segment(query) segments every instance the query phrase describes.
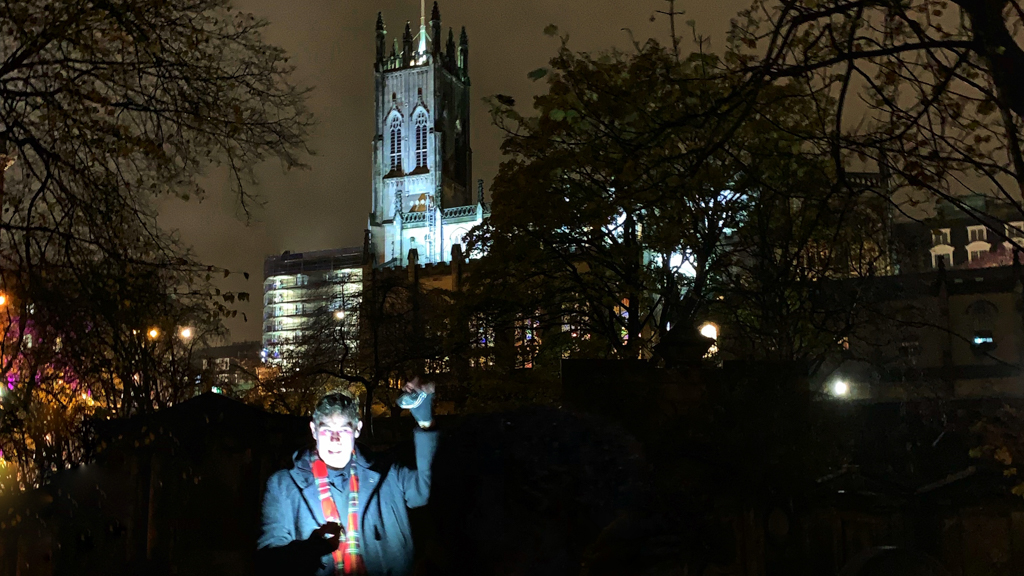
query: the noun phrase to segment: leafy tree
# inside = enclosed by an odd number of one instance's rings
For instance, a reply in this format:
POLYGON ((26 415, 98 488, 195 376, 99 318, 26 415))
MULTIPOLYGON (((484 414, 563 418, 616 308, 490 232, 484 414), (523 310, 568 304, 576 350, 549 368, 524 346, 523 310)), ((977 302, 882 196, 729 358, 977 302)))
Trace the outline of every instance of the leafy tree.
POLYGON ((888 2, 787 0, 779 2, 757 0, 734 21, 726 61, 735 72, 743 74, 754 91, 777 82, 799 79, 816 92, 836 100, 828 135, 836 164, 844 167, 849 159, 873 159, 889 164, 892 178, 887 199, 911 217, 919 217, 922 202, 927 207, 940 198, 979 218, 981 212, 966 200, 968 191, 1014 207, 1021 214, 1021 192, 1024 181, 1024 151, 1021 146, 1024 52, 1014 37, 1024 13, 1016 0, 985 2, 975 0, 888 2))
MULTIPOLYGON (((837 103, 831 117, 832 129, 823 134, 831 143, 831 154, 839 167, 848 159, 883 161, 891 170, 890 186, 881 198, 902 216, 914 219, 930 216, 938 204, 945 203, 991 227, 992 222, 1019 220, 1024 212, 1024 146, 1021 138, 1024 127, 1024 55, 1019 32, 1024 21, 1024 7, 1016 0, 923 0, 872 2, 849 0, 757 0, 733 22, 729 52, 725 60, 733 71, 744 75, 751 91, 796 78, 837 103)), ((979 439, 973 455, 1000 466, 1017 494, 1024 494, 1017 466, 1021 458, 1019 409, 1009 404, 1000 408, 962 409, 959 420, 971 423, 979 439)), ((1018 258, 1015 250, 995 252, 968 267, 1011 264, 1018 258)), ((910 312, 903 323, 915 328, 944 329, 933 325, 927 315, 910 312)), ((1019 239, 996 228, 997 242, 1010 241, 1020 249, 1019 239)), ((942 428, 956 430, 955 418, 942 416, 942 428)))
POLYGON ((893 244, 888 205, 878 196, 886 186, 883 175, 861 176, 860 182, 845 186, 821 172, 800 177, 794 170, 788 187, 782 188, 765 183, 735 236, 732 246, 735 257, 726 273, 719 299, 712 303, 710 316, 723 325, 723 337, 717 346, 731 357, 801 363, 812 373, 841 350, 840 344, 854 335, 876 330, 884 323, 892 327, 886 316, 878 311, 880 303, 873 282, 894 271, 893 244))
POLYGON ((210 283, 221 270, 199 263, 175 237, 158 228, 153 200, 171 195, 186 200, 203 197, 202 176, 211 168, 225 171, 244 210, 252 205, 253 166, 274 157, 287 168, 299 167, 311 118, 304 106, 304 91, 293 86, 285 52, 260 38, 265 21, 235 11, 227 0, 168 2, 156 0, 116 0, 112 2, 32 1, 0 5, 0 151, 6 171, 0 189, 0 268, 6 323, 0 358, 0 377, 9 388, 0 402, 0 440, 5 458, 17 460, 22 482, 34 483, 51 470, 76 462, 80 456, 82 419, 89 414, 125 416, 160 408, 193 394, 189 349, 224 331, 220 323, 225 314, 238 314, 225 306, 247 294, 220 294, 210 283), (180 339, 178 329, 187 325, 195 331, 191 338, 180 339))
POLYGON ((253 201, 249 186, 254 165, 275 156, 288 168, 302 166, 299 158, 311 119, 304 106, 304 93, 289 82, 291 69, 282 50, 262 41, 260 32, 267 23, 248 14, 234 13, 228 1, 168 2, 135 0, 95 3, 73 1, 21 2, 0 7, 0 95, 0 151, 10 165, 5 174, 0 225, 0 266, 4 272, 5 289, 26 304, 40 306, 33 293, 37 282, 61 269, 84 269, 111 259, 120 262, 106 272, 130 266, 174 271, 192 293, 206 289, 214 269, 199 263, 172 236, 160 230, 151 201, 166 195, 186 199, 205 195, 199 180, 206 170, 219 166, 227 170, 243 208, 253 201))
POLYGON ((502 149, 507 154, 493 185, 493 215, 472 234, 473 245, 485 254, 472 274, 477 303, 499 325, 532 320, 542 329, 540 358, 551 363, 567 355, 627 358, 648 357, 671 326, 690 327, 705 316, 717 298, 735 288, 738 275, 750 276, 753 261, 777 255, 760 253, 768 236, 790 233, 795 249, 786 252, 788 260, 816 247, 810 240, 833 240, 821 229, 845 224, 841 218, 827 221, 815 217, 850 198, 820 146, 820 120, 827 117, 834 103, 809 92, 798 82, 761 89, 753 106, 739 97, 752 93, 711 54, 697 53, 681 59, 652 40, 632 54, 612 52, 595 55, 573 53, 564 43, 549 69, 533 74, 548 79, 549 91, 534 100, 535 117, 519 114, 508 96, 493 99, 493 120, 507 133, 502 149), (806 199, 801 232, 777 223, 768 206, 791 206, 790 199, 806 199))
POLYGON ((33 485, 51 473, 79 463, 83 455, 83 438, 87 419, 126 417, 163 408, 197 394, 197 372, 192 351, 224 335, 219 313, 210 310, 207 297, 168 292, 166 285, 174 276, 146 267, 130 270, 110 270, 111 260, 105 265, 90 267, 82 279, 71 275, 56 278, 36 295, 47 305, 35 307, 25 316, 17 316, 26 308, 11 300, 0 312, 8 329, 6 342, 22 341, 16 353, 4 356, 6 371, 0 406, 0 442, 6 459, 19 469, 17 487, 33 485))

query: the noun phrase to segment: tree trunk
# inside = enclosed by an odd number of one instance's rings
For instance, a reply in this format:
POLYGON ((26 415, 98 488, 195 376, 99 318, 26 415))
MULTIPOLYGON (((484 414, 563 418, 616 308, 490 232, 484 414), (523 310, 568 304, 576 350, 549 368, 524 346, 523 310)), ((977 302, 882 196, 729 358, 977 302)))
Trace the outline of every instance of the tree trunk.
POLYGON ((974 40, 977 41, 979 54, 986 60, 1000 99, 1019 116, 1024 117, 1024 50, 1017 44, 1008 28, 1003 13, 1007 6, 1007 0, 954 0, 966 13, 970 21, 974 40))

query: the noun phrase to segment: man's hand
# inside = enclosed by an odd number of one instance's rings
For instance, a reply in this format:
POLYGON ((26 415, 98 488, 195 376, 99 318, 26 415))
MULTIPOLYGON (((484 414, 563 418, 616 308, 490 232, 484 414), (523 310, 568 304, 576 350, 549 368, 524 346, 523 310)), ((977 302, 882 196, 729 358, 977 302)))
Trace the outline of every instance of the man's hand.
POLYGON ((429 394, 434 394, 436 387, 434 383, 426 380, 420 376, 414 376, 411 380, 407 381, 402 391, 406 392, 416 393, 423 392, 429 394))
POLYGON ((415 376, 404 385, 403 390, 406 394, 417 396, 424 396, 422 401, 409 408, 411 414, 423 428, 429 428, 432 423, 432 403, 433 397, 436 387, 432 381, 428 381, 419 376, 415 376))
POLYGON ((314 530, 307 540, 318 553, 320 557, 332 553, 338 549, 342 530, 340 524, 336 522, 327 522, 314 530))

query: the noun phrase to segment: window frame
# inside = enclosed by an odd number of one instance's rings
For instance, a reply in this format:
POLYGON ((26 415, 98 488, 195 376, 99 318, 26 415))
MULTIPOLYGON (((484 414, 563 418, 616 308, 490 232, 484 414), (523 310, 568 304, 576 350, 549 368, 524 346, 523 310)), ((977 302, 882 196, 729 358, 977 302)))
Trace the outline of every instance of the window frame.
POLYGON ((1005 229, 1006 237, 1011 240, 1015 240, 1024 239, 1024 221, 1005 222, 1005 229))
POLYGON ((946 267, 947 270, 953 267, 953 247, 946 245, 938 245, 931 248, 932 269, 936 270, 939 268, 938 263, 938 258, 946 258, 946 267))
POLYGON ((389 165, 391 171, 402 172, 402 148, 403 144, 402 139, 403 125, 402 116, 396 113, 391 116, 388 126, 389 134, 389 147, 388 151, 389 165))
POLYGON ((967 232, 968 244, 972 244, 976 242, 983 242, 988 243, 988 230, 986 225, 974 225, 972 226, 967 226, 967 232))
POLYGON ((429 121, 426 112, 422 109, 415 115, 414 122, 414 127, 415 165, 416 168, 428 168, 428 147, 429 121))

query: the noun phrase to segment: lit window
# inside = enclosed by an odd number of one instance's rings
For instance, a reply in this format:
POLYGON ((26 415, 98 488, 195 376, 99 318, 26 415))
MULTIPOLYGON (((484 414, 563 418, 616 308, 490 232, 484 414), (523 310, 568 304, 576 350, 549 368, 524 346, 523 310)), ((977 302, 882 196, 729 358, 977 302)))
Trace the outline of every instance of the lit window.
POLYGON ((949 245, 950 243, 949 237, 950 229, 936 229, 932 231, 932 242, 933 246, 942 245, 949 245))
POLYGON ((539 330, 540 324, 538 320, 531 318, 526 318, 515 322, 514 345, 517 353, 516 368, 532 368, 538 352, 540 344, 539 330))
POLYGON ((427 359, 425 368, 428 373, 444 373, 450 371, 450 365, 449 358, 446 356, 442 358, 427 359))
POLYGON ((986 331, 987 332, 977 332, 972 341, 973 346, 978 347, 994 344, 994 339, 990 332, 986 331))
POLYGON ((969 260, 972 262, 982 258, 988 251, 982 250, 974 250, 969 252, 969 260))
POLYGON ((494 359, 492 351, 489 349, 495 347, 495 332, 492 325, 482 316, 474 316, 470 322, 470 329, 474 340, 472 344, 476 353, 471 355, 469 360, 472 367, 484 367, 493 365, 494 359))
POLYGON ((951 267, 952 263, 951 259, 952 255, 951 253, 940 253, 938 254, 933 254, 933 268, 938 269, 940 266, 940 262, 943 267, 947 269, 951 267))
POLYGON ((421 112, 416 116, 415 127, 415 155, 417 168, 427 168, 428 121, 426 113, 421 112))
POLYGON ((918 335, 908 335, 899 343, 898 350, 899 355, 904 358, 914 358, 920 355, 920 341, 918 335))
POLYGON ((968 229, 969 242, 987 242, 987 230, 985 226, 969 226, 968 229))
POLYGON ((970 344, 971 349, 976 355, 983 356, 996 349, 997 346, 993 334, 992 330, 977 330, 971 339, 970 344))
POLYGON ((390 125, 390 167, 392 171, 401 171, 402 138, 402 122, 400 116, 396 115, 392 119, 390 125))
POLYGON ((1014 222, 1010 222, 1006 224, 1006 236, 1011 239, 1017 240, 1024 239, 1024 221, 1018 221, 1014 222))
POLYGON ((984 354, 995 349, 997 345, 994 339, 993 331, 995 320, 998 316, 998 309, 993 303, 986 300, 978 300, 971 304, 966 311, 973 328, 973 334, 970 340, 971 349, 977 354, 984 354))

